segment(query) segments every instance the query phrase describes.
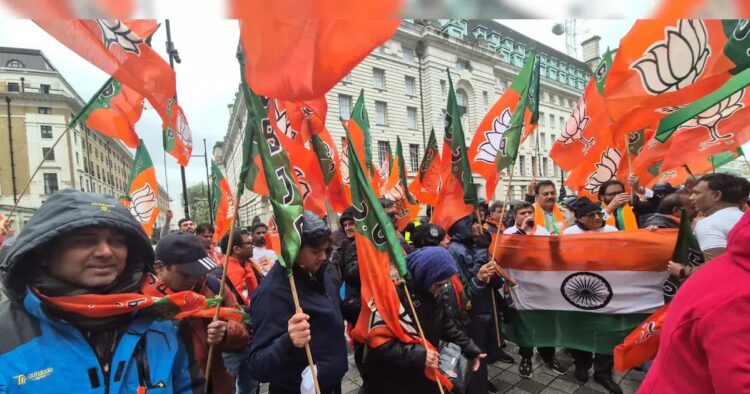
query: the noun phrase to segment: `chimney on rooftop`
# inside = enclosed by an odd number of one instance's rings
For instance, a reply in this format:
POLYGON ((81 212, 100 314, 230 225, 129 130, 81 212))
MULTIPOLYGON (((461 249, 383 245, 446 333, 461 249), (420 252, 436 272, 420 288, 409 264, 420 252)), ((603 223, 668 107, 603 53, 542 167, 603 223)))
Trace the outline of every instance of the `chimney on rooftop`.
POLYGON ((582 56, 583 62, 589 66, 590 70, 594 70, 598 65, 601 59, 600 49, 600 45, 601 36, 595 35, 581 43, 582 49, 582 56))

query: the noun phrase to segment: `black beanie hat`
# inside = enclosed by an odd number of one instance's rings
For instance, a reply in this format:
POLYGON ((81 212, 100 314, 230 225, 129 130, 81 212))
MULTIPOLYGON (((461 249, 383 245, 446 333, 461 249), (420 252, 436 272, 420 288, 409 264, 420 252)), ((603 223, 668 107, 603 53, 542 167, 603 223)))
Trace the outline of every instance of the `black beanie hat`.
POLYGON ((575 203, 575 208, 574 213, 577 220, 593 212, 597 211, 601 211, 602 209, 600 205, 593 202, 586 197, 580 197, 575 203))

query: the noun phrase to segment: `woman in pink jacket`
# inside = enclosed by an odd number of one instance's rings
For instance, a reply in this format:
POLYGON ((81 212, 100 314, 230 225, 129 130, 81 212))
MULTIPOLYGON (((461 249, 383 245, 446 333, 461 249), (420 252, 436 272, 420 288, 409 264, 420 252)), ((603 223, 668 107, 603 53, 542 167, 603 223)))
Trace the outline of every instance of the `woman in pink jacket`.
POLYGON ((746 213, 729 234, 726 252, 709 262, 687 280, 671 303, 665 322, 656 359, 638 393, 750 393, 750 213, 746 213))

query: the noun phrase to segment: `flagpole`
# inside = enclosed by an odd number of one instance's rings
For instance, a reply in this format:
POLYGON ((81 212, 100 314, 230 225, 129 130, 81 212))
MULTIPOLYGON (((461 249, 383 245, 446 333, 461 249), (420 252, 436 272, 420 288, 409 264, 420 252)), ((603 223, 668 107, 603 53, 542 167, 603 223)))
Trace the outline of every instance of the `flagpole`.
MULTIPOLYGON (((239 199, 241 195, 240 191, 243 186, 242 184, 238 184, 238 197, 234 204, 234 214, 231 222, 227 246, 219 289, 218 298, 223 299, 228 269, 229 259, 232 253, 233 246, 233 241, 236 229, 235 222, 238 216, 239 206, 239 199)), ((209 348, 207 363, 205 371, 205 380, 204 393, 208 393, 209 381, 215 347, 212 343, 209 348)), ((222 302, 219 302, 216 307, 214 316, 212 320, 213 321, 219 320, 220 310, 222 302)))
POLYGON ((54 142, 49 150, 44 155, 41 161, 32 174, 19 194, 13 206, 8 215, 8 218, 12 218, 16 210, 20 204, 21 199, 27 191, 30 185, 34 178, 37 174, 57 145, 62 139, 73 127, 69 124, 65 129, 54 142))
MULTIPOLYGON (((165 18, 165 26, 167 38, 166 45, 167 53, 169 57, 169 62, 170 66, 174 71, 174 62, 181 63, 181 60, 175 47, 171 39, 170 20, 165 18)), ((183 206, 185 218, 190 218, 190 212, 186 180, 185 167, 180 165, 180 167, 183 195, 183 206)), ((177 102, 177 94, 175 88, 174 101, 177 102)))
MULTIPOLYGON (((317 376, 317 372, 315 368, 314 363, 311 352, 309 342, 305 344, 305 351, 308 363, 316 392, 316 394, 321 394, 321 392, 318 381, 317 376)), ((295 313, 303 313, 298 297, 296 286, 293 274, 288 275, 292 295, 295 307, 295 313)))
MULTIPOLYGON (((406 282, 402 280, 401 282, 402 286, 407 298, 409 305, 417 327, 420 338, 424 346, 428 343, 425 336, 415 309, 408 287, 406 286, 406 282)), ((440 373, 439 369, 436 369, 436 378, 435 380, 438 386, 440 394, 444 394, 444 390, 441 382, 440 381, 440 373)))

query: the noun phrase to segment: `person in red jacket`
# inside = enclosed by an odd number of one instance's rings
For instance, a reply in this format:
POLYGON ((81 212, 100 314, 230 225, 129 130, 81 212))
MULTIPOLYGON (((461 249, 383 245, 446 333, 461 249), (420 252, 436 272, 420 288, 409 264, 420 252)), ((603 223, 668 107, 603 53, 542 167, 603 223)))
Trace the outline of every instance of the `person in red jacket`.
POLYGON ((670 305, 661 335, 657 356, 638 393, 750 393, 750 387, 750 288, 750 213, 746 213, 728 235, 727 251, 706 264, 684 283, 670 305))

